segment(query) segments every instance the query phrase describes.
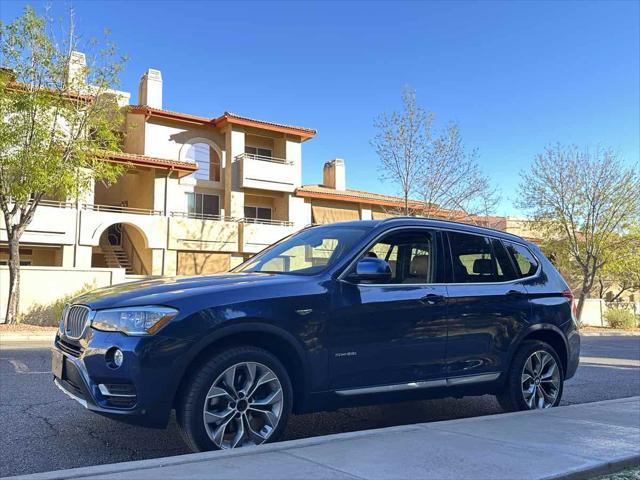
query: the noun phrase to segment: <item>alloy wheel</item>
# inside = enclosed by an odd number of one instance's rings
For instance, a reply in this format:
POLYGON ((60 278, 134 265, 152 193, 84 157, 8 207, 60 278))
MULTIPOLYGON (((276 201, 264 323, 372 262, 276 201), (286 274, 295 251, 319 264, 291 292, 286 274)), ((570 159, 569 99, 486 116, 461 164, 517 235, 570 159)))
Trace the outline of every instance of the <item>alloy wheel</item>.
POLYGON ((258 445, 267 441, 275 430, 282 416, 284 400, 282 387, 278 378, 270 368, 260 363, 252 362, 242 362, 227 368, 213 383, 206 396, 203 412, 203 418, 207 434, 219 449, 228 449, 251 445, 258 445))
POLYGON ((531 354, 524 365, 521 377, 522 391, 525 402, 529 409, 543 409, 553 407, 557 399, 560 389, 561 378, 560 377, 560 369, 555 359, 550 353, 543 350, 539 350, 531 354))

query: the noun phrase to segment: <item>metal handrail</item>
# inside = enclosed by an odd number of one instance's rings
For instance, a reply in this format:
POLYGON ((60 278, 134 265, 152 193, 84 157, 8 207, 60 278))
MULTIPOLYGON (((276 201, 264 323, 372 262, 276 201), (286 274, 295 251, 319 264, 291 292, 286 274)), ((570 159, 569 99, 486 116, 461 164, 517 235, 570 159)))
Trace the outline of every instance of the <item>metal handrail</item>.
POLYGON ((162 215, 162 211, 150 209, 137 208, 112 205, 89 204, 86 203, 81 206, 85 210, 119 213, 128 213, 148 215, 162 215))
POLYGON ((204 214, 184 212, 179 212, 175 211, 170 213, 170 216, 175 217, 187 218, 203 220, 210 220, 230 222, 238 222, 238 219, 234 217, 225 216, 210 214, 204 214))
POLYGON ((289 165, 294 162, 284 159, 275 157, 264 156, 255 154, 244 153, 237 156, 235 158, 241 160, 246 158, 247 159, 267 162, 283 164, 289 165))
POLYGON ((126 253, 127 249, 125 245, 125 241, 130 246, 131 250, 131 264, 135 273, 136 270, 135 265, 136 259, 140 266, 140 270, 143 275, 149 275, 149 272, 144 263, 140 254, 134 244, 130 236, 127 231, 123 227, 122 232, 122 247, 126 253))

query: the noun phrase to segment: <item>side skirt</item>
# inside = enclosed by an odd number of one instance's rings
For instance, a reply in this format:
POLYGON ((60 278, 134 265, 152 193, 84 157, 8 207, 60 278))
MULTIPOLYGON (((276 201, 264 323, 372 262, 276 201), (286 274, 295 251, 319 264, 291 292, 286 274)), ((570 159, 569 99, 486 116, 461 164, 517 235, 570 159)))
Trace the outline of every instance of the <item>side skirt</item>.
POLYGON ((489 373, 448 378, 437 380, 412 382, 400 384, 385 385, 352 389, 348 389, 336 390, 335 393, 340 396, 350 396, 407 391, 434 388, 453 387, 464 386, 487 382, 493 382, 499 378, 500 372, 489 373))

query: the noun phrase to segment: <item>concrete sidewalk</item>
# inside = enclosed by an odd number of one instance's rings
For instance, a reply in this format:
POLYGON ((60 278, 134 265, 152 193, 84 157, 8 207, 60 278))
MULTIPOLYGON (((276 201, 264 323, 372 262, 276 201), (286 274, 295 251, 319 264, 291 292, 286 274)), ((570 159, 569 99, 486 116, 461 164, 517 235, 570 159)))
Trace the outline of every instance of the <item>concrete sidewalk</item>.
MULTIPOLYGON (((43 473, 13 478, 42 479, 92 478, 143 479, 320 479, 330 478, 389 479, 423 478, 438 479, 499 479, 588 478, 640 464, 640 397, 621 399, 562 407, 545 411, 513 413, 356 432, 284 442, 234 451, 212 452, 43 473)), ((69 455, 73 454, 73 445, 69 445, 69 455)))

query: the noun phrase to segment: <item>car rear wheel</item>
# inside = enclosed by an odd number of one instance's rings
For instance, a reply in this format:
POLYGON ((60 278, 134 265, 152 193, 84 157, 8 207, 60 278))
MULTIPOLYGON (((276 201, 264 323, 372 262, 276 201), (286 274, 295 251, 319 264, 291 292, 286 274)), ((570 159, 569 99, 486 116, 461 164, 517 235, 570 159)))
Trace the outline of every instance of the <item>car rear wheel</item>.
POLYGON ((237 448, 249 445, 257 445, 278 440, 286 428, 292 405, 292 387, 285 368, 277 358, 265 350, 250 346, 241 346, 224 350, 208 361, 192 374, 176 410, 177 418, 185 442, 194 451, 237 448))
POLYGON ((560 402, 563 393, 564 373, 560 359, 554 349, 549 345, 540 341, 526 341, 519 349, 513 359, 504 389, 497 395, 497 399, 504 410, 509 411, 544 409, 557 406, 560 402))

